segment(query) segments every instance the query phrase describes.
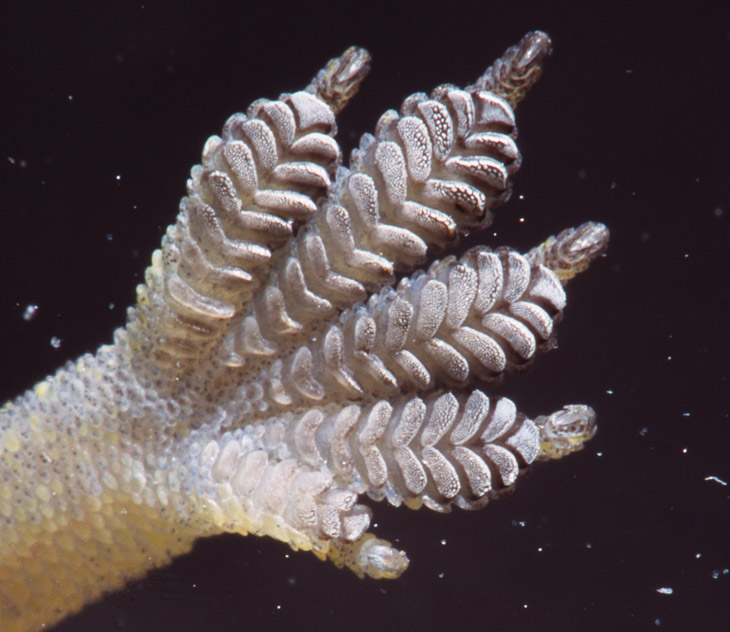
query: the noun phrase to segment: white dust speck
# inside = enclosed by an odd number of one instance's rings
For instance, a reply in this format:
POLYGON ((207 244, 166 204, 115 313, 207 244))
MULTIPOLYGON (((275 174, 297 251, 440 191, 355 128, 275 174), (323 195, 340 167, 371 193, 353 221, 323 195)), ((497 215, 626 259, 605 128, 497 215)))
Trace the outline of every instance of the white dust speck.
POLYGON ((59 349, 60 348, 62 343, 62 339, 56 336, 53 336, 50 341, 51 346, 55 349, 59 349))
POLYGON ((669 595, 673 594, 673 588, 669 587, 661 587, 656 589, 656 592, 661 593, 659 594, 669 595))
POLYGON ((38 305, 30 304, 26 306, 23 314, 23 318, 25 321, 29 321, 33 319, 36 315, 38 310, 38 305))

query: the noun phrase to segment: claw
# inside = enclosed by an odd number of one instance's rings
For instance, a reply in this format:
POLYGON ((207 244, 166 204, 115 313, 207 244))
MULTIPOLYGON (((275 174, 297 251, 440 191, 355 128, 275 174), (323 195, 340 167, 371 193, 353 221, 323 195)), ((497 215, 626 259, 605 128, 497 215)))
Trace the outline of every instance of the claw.
POLYGON ((361 578, 367 576, 374 579, 398 579, 408 567, 410 561, 404 552, 393 547, 388 541, 376 538, 373 534, 366 534, 355 543, 332 543, 328 555, 338 567, 347 566, 361 578))
POLYGON ((513 109, 521 101, 529 90, 537 81, 541 75, 543 62, 552 52, 550 37, 545 33, 540 31, 534 31, 525 35, 517 45, 511 47, 471 86, 467 90, 476 92, 484 90, 493 92, 504 98, 513 109))
POLYGON ((354 46, 347 49, 340 57, 330 60, 324 69, 320 71, 307 88, 307 92, 313 93, 320 99, 329 105, 335 114, 339 113, 355 95, 358 91, 361 83, 371 69, 369 65, 371 58, 367 50, 354 46))

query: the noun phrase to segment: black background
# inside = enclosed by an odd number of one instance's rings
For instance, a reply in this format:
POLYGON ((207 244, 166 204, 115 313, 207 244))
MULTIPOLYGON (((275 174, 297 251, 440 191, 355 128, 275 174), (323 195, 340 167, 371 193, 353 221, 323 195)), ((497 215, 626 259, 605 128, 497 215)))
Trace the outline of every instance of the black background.
POLYGON ((110 340, 166 226, 173 220, 188 172, 208 135, 218 132, 226 117, 256 99, 302 88, 324 62, 354 42, 371 50, 374 68, 356 101, 340 116, 340 138, 349 150, 387 107, 398 107, 404 96, 447 82, 466 85, 527 30, 540 28, 551 34, 556 50, 539 85, 517 111, 523 162, 512 201, 481 241, 526 249, 561 229, 591 219, 605 222, 613 233, 608 256, 568 287, 569 305, 560 330, 560 349, 542 358, 534 373, 508 379, 503 388, 528 415, 550 412, 567 403, 589 402, 599 413, 599 433, 584 452, 560 462, 536 466, 512 496, 475 513, 436 514, 375 506, 376 531, 406 549, 413 563, 399 582, 364 581, 272 540, 227 536, 199 542, 193 553, 66 620, 55 632, 178 630, 439 630, 446 626, 466 629, 564 631, 730 629, 730 511, 728 321, 729 224, 728 87, 730 80, 730 24, 711 4, 693 3, 674 10, 666 3, 607 4, 451 2, 432 3, 248 3, 151 2, 2 3, 0 20, 0 159, 1 397, 9 399, 74 357, 110 340), (28 323, 22 314, 29 303, 40 307, 28 323))

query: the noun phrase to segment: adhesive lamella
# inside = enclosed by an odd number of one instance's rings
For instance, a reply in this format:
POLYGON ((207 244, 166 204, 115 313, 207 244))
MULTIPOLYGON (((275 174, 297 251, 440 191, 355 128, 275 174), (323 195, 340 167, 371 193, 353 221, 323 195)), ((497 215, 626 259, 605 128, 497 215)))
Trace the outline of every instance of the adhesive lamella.
POLYGON ((595 415, 588 406, 576 405, 530 420, 509 399, 487 395, 486 388, 505 374, 529 368, 539 354, 552 348, 566 302, 564 285, 604 251, 609 235, 603 224, 589 223, 563 232, 526 253, 481 246, 427 265, 430 254, 453 248, 460 237, 490 225, 494 209, 506 201, 522 159, 516 144, 514 108, 538 77, 551 45, 545 33, 533 32, 511 48, 470 87, 445 86, 411 96, 381 117, 374 134, 366 134, 345 168, 337 141, 335 116, 357 91, 370 66, 367 51, 353 47, 326 65, 305 90, 254 102, 245 114, 236 114, 205 144, 201 164, 194 167, 177 217, 152 259, 125 327, 116 330, 113 343, 66 366, 0 410, 0 628, 10 631, 37 631, 189 549, 198 537, 224 532, 267 535, 373 578, 397 578, 409 565, 405 554, 369 532, 372 510, 357 501, 359 496, 438 511, 479 508, 508 491, 533 461, 559 458, 582 447, 595 431, 595 415))

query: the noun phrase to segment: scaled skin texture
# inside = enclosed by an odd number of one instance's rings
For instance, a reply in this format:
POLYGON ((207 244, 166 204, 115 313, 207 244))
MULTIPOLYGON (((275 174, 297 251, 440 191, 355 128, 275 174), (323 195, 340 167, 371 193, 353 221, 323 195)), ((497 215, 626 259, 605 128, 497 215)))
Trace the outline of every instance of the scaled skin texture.
POLYGON ((155 253, 125 327, 116 330, 113 343, 70 364, 0 409, 0 628, 5 632, 41 630, 191 548, 196 538, 223 532, 267 535, 372 578, 397 578, 409 565, 405 554, 368 532, 372 511, 356 501, 361 494, 418 509, 478 508, 509 491, 534 460, 558 458, 579 449, 595 432, 595 414, 579 404, 531 421, 508 399, 488 396, 483 389, 509 372, 522 371, 553 344, 566 299, 563 285, 604 251, 609 232, 599 223, 566 230, 525 254, 481 246, 422 268, 430 256, 454 246, 461 235, 483 229, 511 192, 511 177, 520 166, 513 109, 536 80, 551 47, 547 35, 537 32, 529 34, 466 89, 448 85, 413 95, 381 117, 374 135, 365 134, 345 169, 335 135, 335 116, 356 92, 369 67, 368 52, 353 47, 324 67, 305 90, 258 102, 227 120, 222 133, 207 140, 200 164, 192 170, 178 216, 155 253))

